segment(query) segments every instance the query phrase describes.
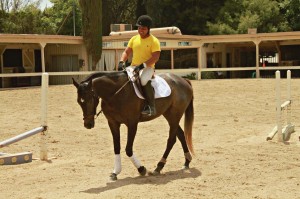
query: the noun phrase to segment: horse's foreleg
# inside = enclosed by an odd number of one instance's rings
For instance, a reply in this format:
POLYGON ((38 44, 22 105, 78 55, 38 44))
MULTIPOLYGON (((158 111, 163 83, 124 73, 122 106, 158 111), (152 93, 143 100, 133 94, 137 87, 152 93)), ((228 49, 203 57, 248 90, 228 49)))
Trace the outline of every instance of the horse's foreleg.
POLYGON ((113 173, 110 175, 110 179, 114 181, 117 180, 117 175, 121 173, 122 168, 121 163, 121 158, 120 154, 115 154, 115 158, 114 167, 113 173))
POLYGON ((178 134, 176 134, 181 143, 184 153, 185 158, 185 162, 183 168, 184 169, 188 169, 189 167, 189 165, 192 159, 192 157, 189 151, 186 141, 184 134, 184 132, 180 126, 179 127, 177 133, 178 134))
POLYGON ((114 149, 115 157, 113 173, 110 175, 110 179, 114 181, 117 180, 117 175, 121 173, 122 166, 121 165, 120 146, 120 124, 119 124, 112 122, 108 122, 109 126, 110 127, 113 139, 114 149))
POLYGON ((133 145, 137 129, 137 124, 130 126, 128 126, 128 133, 126 149, 126 154, 130 159, 133 164, 137 169, 140 174, 140 175, 144 176, 146 173, 146 168, 143 166, 142 166, 140 162, 137 158, 133 152, 133 145))

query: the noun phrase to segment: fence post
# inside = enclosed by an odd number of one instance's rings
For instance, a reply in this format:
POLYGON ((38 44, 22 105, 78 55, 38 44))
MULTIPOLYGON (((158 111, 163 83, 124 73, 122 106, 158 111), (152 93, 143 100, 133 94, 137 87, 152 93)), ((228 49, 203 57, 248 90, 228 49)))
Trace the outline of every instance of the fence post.
POLYGON ((277 121, 277 129, 278 133, 277 138, 278 136, 278 141, 281 142, 283 141, 282 129, 281 120, 281 95, 280 80, 281 78, 280 71, 276 71, 276 105, 277 121))
POLYGON ((47 73, 43 73, 42 76, 41 96, 41 124, 44 128, 44 130, 45 131, 41 132, 40 155, 40 159, 42 160, 46 160, 48 159, 46 141, 47 122, 47 117, 48 105, 47 100, 48 102, 48 92, 49 78, 49 74, 47 73))

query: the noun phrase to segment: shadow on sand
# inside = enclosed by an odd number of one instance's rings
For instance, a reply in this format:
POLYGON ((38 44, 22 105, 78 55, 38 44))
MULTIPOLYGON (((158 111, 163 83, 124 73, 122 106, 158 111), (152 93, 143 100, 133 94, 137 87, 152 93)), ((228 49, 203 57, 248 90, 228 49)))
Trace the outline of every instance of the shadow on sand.
POLYGON ((154 185, 166 184, 173 181, 182 179, 191 178, 196 178, 200 176, 201 176, 201 172, 198 169, 194 168, 190 168, 192 169, 184 170, 180 170, 167 172, 162 174, 158 176, 147 176, 129 177, 122 179, 120 179, 114 182, 108 182, 105 187, 100 187, 92 188, 82 191, 81 192, 93 194, 98 194, 107 191, 111 190, 125 186, 135 184, 139 185, 142 184, 156 184, 154 185))

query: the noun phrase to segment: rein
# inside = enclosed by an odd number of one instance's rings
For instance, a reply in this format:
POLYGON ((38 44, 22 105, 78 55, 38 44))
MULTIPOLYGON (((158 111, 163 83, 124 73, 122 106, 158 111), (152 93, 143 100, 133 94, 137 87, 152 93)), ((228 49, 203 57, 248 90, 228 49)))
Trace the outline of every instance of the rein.
MULTIPOLYGON (((131 80, 128 76, 128 80, 115 92, 113 96, 117 95, 131 80)), ((132 76, 134 77, 134 81, 132 82, 135 82, 138 77, 139 73, 136 73, 132 76)), ((99 115, 103 112, 102 109, 96 114, 95 120, 97 118, 98 118, 99 115)))
POLYGON ((127 80, 129 81, 126 81, 123 85, 122 87, 121 85, 121 88, 117 90, 114 94, 115 95, 119 93, 130 81, 130 79, 127 80))
MULTIPOLYGON (((117 90, 113 96, 119 93, 131 80, 129 76, 128 75, 128 80, 120 87, 121 88, 117 90)), ((139 73, 136 73, 132 76, 134 77, 134 81, 132 82, 135 82, 137 78, 139 73)))

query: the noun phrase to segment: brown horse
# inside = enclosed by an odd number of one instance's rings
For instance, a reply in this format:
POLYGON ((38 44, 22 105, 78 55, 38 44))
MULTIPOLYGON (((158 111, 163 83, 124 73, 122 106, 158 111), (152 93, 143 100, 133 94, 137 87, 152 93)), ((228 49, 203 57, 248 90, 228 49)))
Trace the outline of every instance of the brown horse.
POLYGON ((117 176, 121 171, 120 146, 120 124, 126 124, 128 132, 127 137, 126 154, 138 170, 141 176, 146 174, 146 169, 139 161, 133 152, 133 145, 137 129, 138 123, 152 120, 162 115, 164 116, 170 126, 168 139, 166 149, 154 172, 148 174, 158 175, 165 165, 167 157, 176 141, 176 137, 179 139, 183 148, 185 160, 184 168, 188 168, 192 158, 193 151, 192 138, 192 129, 194 117, 193 102, 193 90, 190 81, 173 74, 162 74, 161 77, 165 79, 171 88, 171 92, 170 96, 156 99, 155 101, 157 110, 156 116, 145 116, 140 113, 145 105, 145 100, 138 98, 134 90, 132 82, 128 83, 128 77, 125 71, 120 72, 100 72, 92 74, 79 84, 73 78, 73 83, 77 89, 77 100, 82 109, 83 113, 84 126, 88 129, 94 128, 94 120, 97 113, 97 106, 99 103, 99 98, 101 98, 101 109, 107 120, 113 137, 115 160, 115 164, 113 172, 109 177, 113 180, 117 180, 117 176), (179 124, 183 114, 185 114, 184 127, 184 132, 179 124))

